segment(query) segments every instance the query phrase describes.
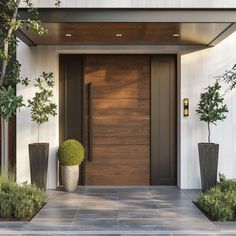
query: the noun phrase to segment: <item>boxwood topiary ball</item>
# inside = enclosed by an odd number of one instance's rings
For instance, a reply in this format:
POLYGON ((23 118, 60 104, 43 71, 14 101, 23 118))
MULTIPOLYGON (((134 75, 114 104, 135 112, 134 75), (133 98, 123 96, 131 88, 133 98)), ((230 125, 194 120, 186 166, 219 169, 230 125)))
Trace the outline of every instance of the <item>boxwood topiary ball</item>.
POLYGON ((76 140, 70 139, 65 141, 59 146, 58 153, 58 159, 61 165, 65 166, 69 166, 80 165, 84 158, 84 149, 81 143, 76 140))

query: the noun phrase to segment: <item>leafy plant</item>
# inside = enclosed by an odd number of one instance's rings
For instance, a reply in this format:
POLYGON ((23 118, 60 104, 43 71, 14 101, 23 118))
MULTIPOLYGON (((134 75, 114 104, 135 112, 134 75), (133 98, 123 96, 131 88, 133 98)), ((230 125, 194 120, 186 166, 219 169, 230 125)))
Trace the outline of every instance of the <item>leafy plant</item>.
POLYGON ((11 86, 10 86, 6 88, 4 87, 3 86, 1 90, 0 88, 0 99, 1 117, 6 120, 7 120, 12 117, 12 115, 16 113, 17 108, 24 106, 23 101, 23 97, 21 96, 15 96, 15 89, 11 86))
MULTIPOLYGON (((236 182, 235 182, 231 180, 224 180, 226 181, 222 181, 218 186, 220 188, 221 192, 234 191, 236 191, 236 182)), ((236 201, 236 198, 235 199, 236 201)))
POLYGON ((66 166, 80 165, 84 158, 84 149, 81 143, 76 140, 71 139, 64 141, 59 147, 57 157, 58 155, 58 159, 61 165, 66 166))
POLYGON ((198 198, 198 202, 201 208, 210 215, 213 219, 222 221, 229 220, 235 220, 236 218, 236 183, 232 181, 228 180, 220 183, 215 187, 211 188, 211 189, 204 193, 201 193, 198 198))
MULTIPOLYGON (((35 212, 34 205, 31 199, 20 198, 22 199, 19 200, 18 198, 18 203, 15 205, 14 210, 14 217, 17 219, 22 219, 28 217, 33 216, 34 212, 35 212)), ((21 196, 24 197, 24 195, 21 196)))
POLYGON ((29 19, 25 20, 20 19, 18 11, 21 0, 9 0, 7 1, 0 1, 0 19, 1 23, 0 28, 0 88, 1 101, 3 97, 5 101, 0 103, 0 114, 3 119, 7 120, 13 116, 16 112, 16 109, 24 106, 23 99, 21 95, 17 97, 15 88, 17 84, 28 85, 28 78, 24 78, 20 77, 20 70, 21 66, 19 62, 15 59, 16 48, 18 42, 15 36, 15 32, 20 28, 25 27, 25 26, 31 29, 40 35, 42 35, 46 32, 38 18, 37 10, 33 6, 32 2, 29 0, 23 0, 28 8, 28 11, 30 15, 29 19))
POLYGON ((33 216, 43 205, 45 200, 45 196, 44 192, 40 189, 33 185, 26 185, 20 186, 15 183, 14 178, 14 174, 8 174, 6 172, 0 175, 0 217, 3 217, 21 219, 33 216))
POLYGON ((39 141, 39 129, 41 124, 48 122, 50 116, 54 116, 58 113, 56 112, 57 108, 57 105, 50 100, 53 96, 53 92, 54 82, 53 73, 49 73, 43 72, 41 76, 37 79, 36 78, 36 82, 34 85, 38 90, 33 98, 28 100, 29 105, 28 105, 31 109, 31 117, 32 121, 37 123, 38 125, 38 143, 39 141))
MULTIPOLYGON (((32 5, 32 0, 5 0, 0 2, 0 117, 6 121, 10 118, 15 114, 17 109, 25 106, 23 102, 23 97, 16 94, 16 86, 19 84, 26 86, 28 85, 28 78, 21 78, 20 73, 21 65, 15 58, 17 44, 18 42, 15 33, 20 29, 25 27, 31 30, 39 35, 44 35, 47 31, 40 22, 38 18, 38 12, 36 8, 32 5), (21 2, 24 2, 28 12, 30 16, 26 19, 20 19, 19 12, 19 7, 21 2)), ((8 150, 7 145, 7 141, 3 136, 2 140, 3 144, 6 148, 4 149, 8 150)), ((8 131, 7 122, 3 122, 3 130, 8 131)), ((60 0, 55 0, 56 7, 60 5, 60 0)), ((4 154, 2 150, 2 155, 4 154)))
POLYGON ((226 180, 226 176, 224 174, 220 173, 219 174, 219 182, 221 183, 225 181, 226 180))
POLYGON ((226 93, 230 91, 231 91, 236 88, 236 63, 232 68, 231 70, 227 70, 222 76, 217 76, 217 77, 220 81, 224 82, 229 86, 227 90, 226 89, 226 93))
POLYGON ((0 186, 1 186, 6 183, 8 184, 13 183, 11 184, 15 184, 15 180, 16 178, 14 169, 13 171, 2 170, 1 172, 0 179, 0 186))
MULTIPOLYGON (((20 78, 20 70, 21 66, 19 62, 15 59, 16 48, 18 42, 15 36, 15 34, 18 29, 26 27, 34 32, 39 35, 43 35, 47 33, 47 30, 43 27, 42 23, 38 19, 39 14, 37 10, 34 6, 31 0, 9 0, 5 1, 0 1, 0 64, 0 89, 1 99, 3 96, 6 100, 0 104, 0 115, 3 119, 7 119, 11 117, 15 114, 17 108, 24 106, 23 102, 23 96, 16 96, 15 88, 17 84, 28 85, 28 78, 20 78), (29 14, 29 19, 20 19, 19 12, 18 13, 20 2, 24 2, 26 7, 29 14)), ((60 0, 56 0, 54 5, 59 6, 60 4, 60 0)))
POLYGON ((211 142, 210 138, 211 138, 210 124, 212 124, 216 125, 217 120, 218 121, 222 121, 227 118, 226 117, 225 113, 229 112, 227 106, 223 103, 224 99, 224 97, 220 94, 221 86, 217 80, 214 85, 210 86, 209 86, 205 89, 206 91, 200 94, 200 101, 198 105, 198 107, 196 111, 199 116, 199 120, 207 122, 208 128, 208 140, 209 144, 211 142))

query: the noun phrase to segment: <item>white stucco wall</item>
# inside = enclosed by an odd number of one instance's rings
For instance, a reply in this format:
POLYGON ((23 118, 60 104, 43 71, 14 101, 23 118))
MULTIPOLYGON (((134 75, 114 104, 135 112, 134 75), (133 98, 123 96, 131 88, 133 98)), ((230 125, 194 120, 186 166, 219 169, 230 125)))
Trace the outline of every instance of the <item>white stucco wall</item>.
MULTIPOLYGON (((181 132, 180 185, 181 188, 200 188, 200 176, 197 147, 197 143, 206 141, 207 135, 206 125, 199 121, 195 113, 196 106, 199 100, 199 95, 202 89, 213 82, 213 77, 222 73, 227 69, 230 69, 236 61, 236 32, 220 44, 213 48, 182 56, 181 69, 181 98, 188 97, 190 100, 190 115, 187 119, 181 116, 181 132)), ((22 65, 22 76, 28 76, 31 80, 38 77, 44 71, 48 72, 52 71, 55 75, 56 84, 54 92, 56 104, 58 104, 59 91, 58 74, 59 67, 58 64, 58 53, 88 53, 91 49, 95 53, 101 53, 102 49, 96 48, 89 49, 86 47, 55 46, 35 47, 30 48, 21 42, 17 51, 17 56, 22 65)), ((227 120, 223 123, 219 122, 218 127, 213 127, 212 141, 220 143, 220 153, 219 168, 220 172, 225 173, 228 178, 236 178, 236 90, 232 93, 227 95, 226 100, 230 110, 227 120)), ((28 108, 23 108, 17 115, 17 178, 18 182, 22 182, 29 181, 30 177, 29 169, 28 144, 36 141, 37 135, 37 126, 30 121, 30 114, 28 108)), ((41 141, 50 142, 50 149, 48 179, 48 188, 56 188, 56 152, 58 145, 58 132, 59 122, 58 117, 51 118, 49 123, 42 126, 41 133, 41 141)), ((33 95, 34 88, 31 86, 26 88, 18 87, 17 94, 23 94, 26 100, 33 95)), ((145 53, 143 47, 140 53, 145 53)), ((132 54, 132 49, 127 51, 132 54)), ((111 50, 113 54, 117 50, 111 50)), ((133 51, 138 53, 137 48, 133 51)))
MULTIPOLYGON (((43 71, 48 72, 53 72, 55 76, 56 80, 54 91, 54 98, 56 103, 58 104, 58 60, 54 50, 50 50, 49 48, 45 48, 44 50, 40 50, 40 48, 30 48, 23 43, 21 43, 17 49, 17 57, 22 65, 22 69, 21 74, 23 77, 27 77, 32 81, 37 78, 43 71)), ((30 182, 29 160, 28 149, 28 144, 31 143, 37 142, 37 125, 31 121, 29 108, 25 107, 20 110, 17 114, 17 159, 16 163, 17 169, 17 180, 19 183, 26 182, 30 182)), ((50 118, 48 124, 43 124, 40 130, 40 142, 50 142, 49 162, 48 175, 48 179, 47 188, 55 188, 57 183, 56 182, 56 153, 58 146, 59 133, 58 128, 58 122, 59 124, 58 116, 50 118)), ((23 87, 17 87, 17 94, 22 94, 26 103, 29 98, 32 98, 34 95, 35 89, 31 84, 27 88, 23 87)))
MULTIPOLYGON (((144 7, 151 8, 214 8, 231 8, 236 7, 236 0, 61 0, 61 7, 67 7, 71 8, 78 7, 82 7, 87 8, 85 7, 100 8, 104 7, 107 8, 140 8, 144 7)), ((54 7, 55 0, 33 0, 33 3, 38 7, 54 7)), ((24 4, 22 1, 22 7, 24 4)))
MULTIPOLYGON (((182 56, 181 71, 181 97, 182 99, 186 97, 190 99, 190 116, 185 119, 182 115, 181 122, 181 188, 200 188, 200 174, 198 156, 197 143, 207 141, 207 132, 206 123, 199 121, 195 111, 199 100, 199 95, 205 87, 214 82, 214 76, 221 75, 226 69, 230 69, 236 62, 236 32, 213 48, 197 52, 182 56)), ((228 113, 227 118, 224 122, 218 122, 218 125, 212 127, 212 141, 220 144, 219 169, 220 172, 225 174, 229 178, 236 178, 236 89, 231 93, 227 95, 225 101, 227 104, 230 112, 228 113)))

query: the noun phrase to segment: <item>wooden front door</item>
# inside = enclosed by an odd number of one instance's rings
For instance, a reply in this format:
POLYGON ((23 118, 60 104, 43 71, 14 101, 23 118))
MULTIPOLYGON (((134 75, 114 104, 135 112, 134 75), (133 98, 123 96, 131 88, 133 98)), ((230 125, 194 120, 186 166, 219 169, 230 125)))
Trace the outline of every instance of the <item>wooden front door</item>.
POLYGON ((150 185, 150 72, 150 57, 143 55, 90 55, 85 57, 84 70, 85 84, 90 84, 90 89, 86 88, 85 121, 86 152, 89 157, 85 164, 85 185, 150 185), (93 86, 93 92, 90 90, 93 86))

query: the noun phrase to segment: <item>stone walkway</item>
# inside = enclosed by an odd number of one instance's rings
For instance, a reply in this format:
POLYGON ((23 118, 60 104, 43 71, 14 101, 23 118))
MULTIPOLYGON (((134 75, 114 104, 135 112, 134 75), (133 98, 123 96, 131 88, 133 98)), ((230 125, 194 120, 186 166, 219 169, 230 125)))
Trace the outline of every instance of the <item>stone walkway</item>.
POLYGON ((22 222, 18 223, 14 222, 0 222, 0 234, 29 235, 61 235, 59 234, 71 235, 153 235, 236 235, 236 222, 216 223, 210 222, 199 210, 193 203, 199 191, 195 190, 180 190, 176 187, 79 187, 76 193, 68 193, 61 191, 48 191, 48 202, 40 212, 35 217, 31 222, 22 222))

